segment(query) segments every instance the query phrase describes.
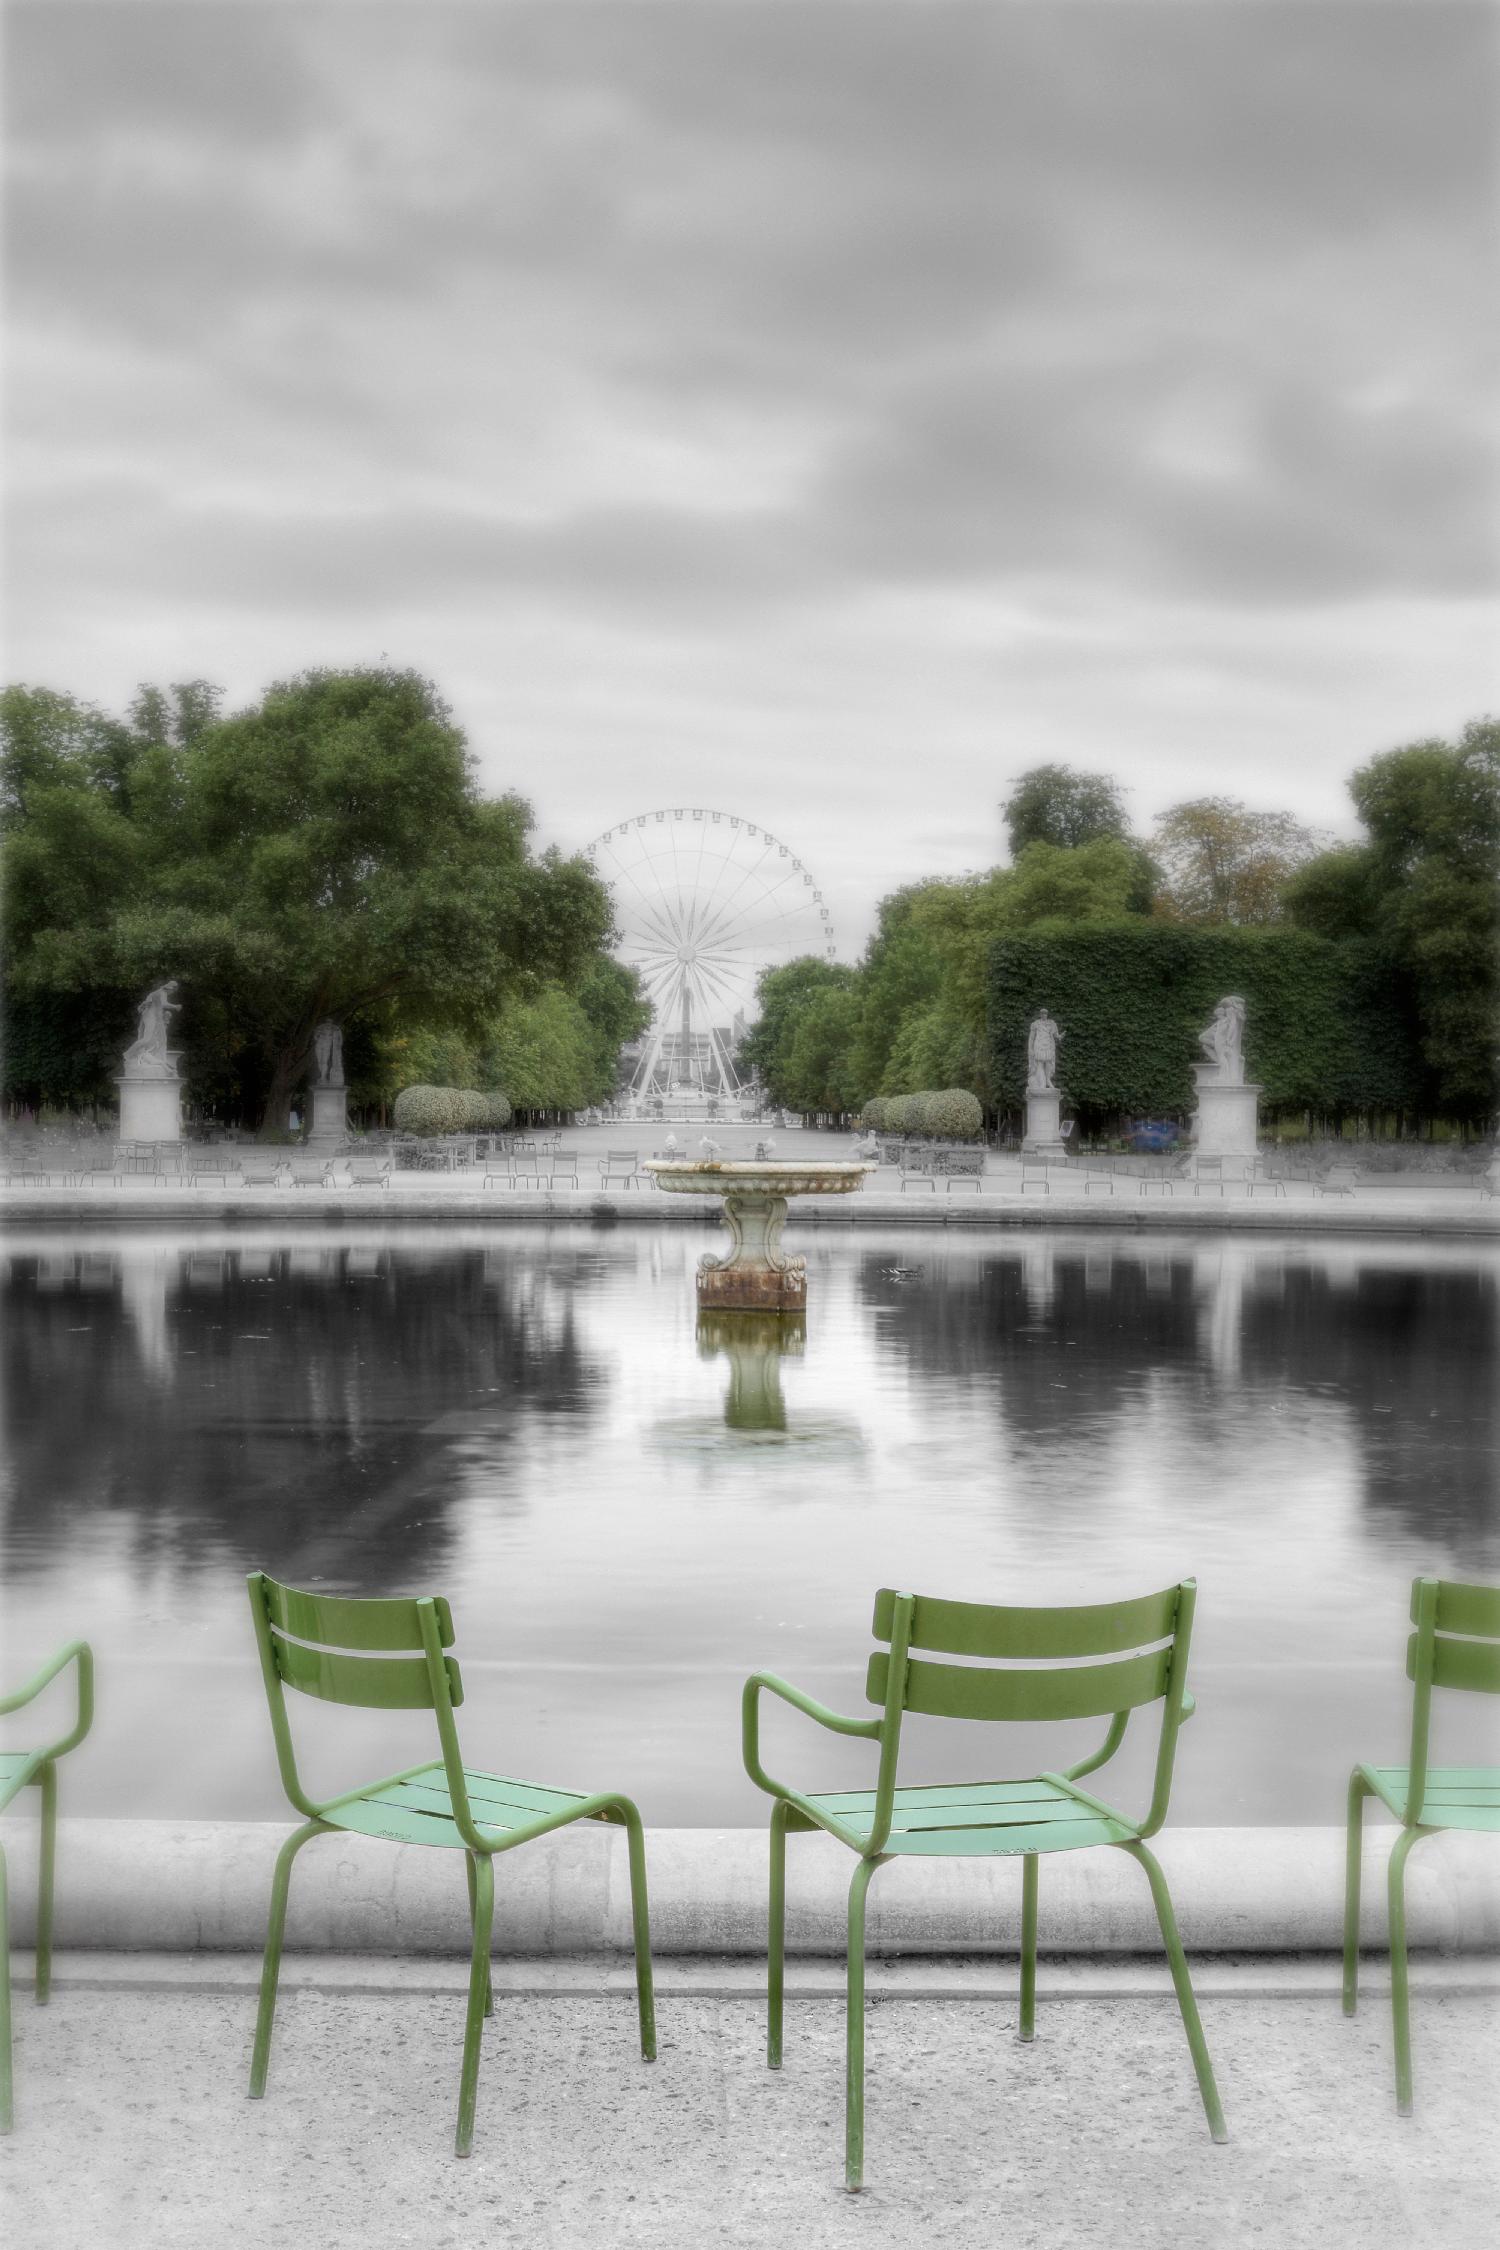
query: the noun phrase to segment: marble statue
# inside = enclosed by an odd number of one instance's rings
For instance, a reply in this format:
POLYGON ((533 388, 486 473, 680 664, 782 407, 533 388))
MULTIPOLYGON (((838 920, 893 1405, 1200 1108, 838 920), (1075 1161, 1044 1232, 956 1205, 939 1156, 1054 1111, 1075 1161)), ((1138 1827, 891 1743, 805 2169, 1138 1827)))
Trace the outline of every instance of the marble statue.
POLYGON ((1056 1090, 1057 1046, 1063 1035, 1054 1020, 1044 1008, 1029 1028, 1027 1046, 1027 1094, 1050 1093, 1056 1090))
POLYGON ((1230 996, 1218 1002, 1212 1022, 1199 1034, 1199 1043, 1210 1060, 1208 1066, 1200 1066, 1199 1084, 1244 1085, 1243 1037, 1245 1018, 1245 1003, 1239 996, 1230 996))
POLYGON ((178 1075, 178 1057, 168 1051, 169 1015, 180 1011, 181 1004, 172 997, 178 989, 177 980, 169 980, 147 994, 139 1005, 138 1037, 126 1051, 123 1064, 127 1075, 146 1076, 175 1079, 178 1075))
POLYGON ((342 1063, 342 1029, 337 1022, 326 1020, 317 1024, 313 1037, 315 1068, 315 1085, 342 1086, 344 1082, 342 1063))

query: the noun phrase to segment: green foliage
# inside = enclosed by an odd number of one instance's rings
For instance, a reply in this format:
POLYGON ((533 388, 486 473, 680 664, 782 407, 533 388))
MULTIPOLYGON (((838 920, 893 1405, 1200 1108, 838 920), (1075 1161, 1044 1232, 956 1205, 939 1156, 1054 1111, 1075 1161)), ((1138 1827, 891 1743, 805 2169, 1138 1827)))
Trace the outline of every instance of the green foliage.
POLYGON ((477 1039, 500 1008, 581 980, 598 960, 611 925, 608 896, 584 861, 528 853, 529 810, 519 797, 480 798, 464 739, 432 687, 409 672, 315 672, 273 687, 255 709, 220 720, 214 692, 199 683, 139 696, 127 725, 43 690, 10 689, 1 700, 7 940, 16 995, 114 994, 120 998, 122 1041, 131 1028, 127 996, 172 974, 184 985, 188 1085, 281 1126, 306 1069, 313 1027, 324 1017, 386 1033, 455 1031, 477 1039))
POLYGON ((1384 754, 1356 772, 1349 785, 1370 840, 1315 859, 1288 887, 1288 910, 1296 924, 1334 937, 1355 932, 1386 948, 1409 980, 1435 1110, 1470 1122, 1492 1115, 1497 1103, 1496 1063, 1500 1029, 1500 724, 1489 720, 1469 724, 1457 746, 1429 740, 1384 754))
POLYGON ((1108 927, 1040 931, 999 940, 992 950, 990 998, 991 1073, 1003 1106, 1017 1111, 1024 1097, 1027 1027, 1044 1005, 1056 1016, 1065 1039, 1057 1076, 1086 1131, 1098 1129, 1118 1115, 1188 1114, 1194 1106, 1193 1063, 1203 1059, 1198 1037, 1220 999, 1233 992, 1246 999, 1246 1077, 1263 1085, 1262 1113, 1309 1109, 1322 1112, 1414 1111, 1420 1106, 1422 1071, 1398 979, 1378 948, 1331 942, 1298 932, 1192 928, 1166 924, 1126 923, 1108 927))
POLYGON ((1288 813, 1251 811, 1236 799, 1208 797, 1173 806, 1160 818, 1155 834, 1155 854, 1165 878, 1158 909, 1176 920, 1264 927, 1283 919, 1283 890, 1295 870, 1314 856, 1320 839, 1288 813))
POLYGON ((1044 764, 1020 774, 1002 805, 1013 861, 1029 846, 1038 843, 1067 850, 1105 838, 1129 839, 1129 825, 1120 785, 1106 774, 1085 772, 1064 765, 1044 764))
POLYGON ((396 1097, 392 1116, 397 1129, 427 1137, 455 1132, 463 1129, 470 1123, 465 1090, 439 1086, 417 1084, 404 1088, 396 1097))
MULTIPOLYGON (((805 955, 761 974, 757 988, 759 1016, 741 1044, 739 1063, 742 1072, 757 1072, 770 1097, 781 1106, 806 1111, 832 1106, 822 1100, 803 1101, 810 1080, 823 1077, 829 1017, 804 1043, 802 1055, 794 1060, 794 1048, 806 1009, 829 996, 853 993, 857 980, 854 969, 805 955)), ((853 1018, 844 1025, 852 1042, 853 1018)))
POLYGON ((981 1137, 983 1130, 983 1112, 977 1098, 965 1089, 951 1088, 914 1097, 921 1105, 921 1131, 935 1138, 971 1141, 981 1137))

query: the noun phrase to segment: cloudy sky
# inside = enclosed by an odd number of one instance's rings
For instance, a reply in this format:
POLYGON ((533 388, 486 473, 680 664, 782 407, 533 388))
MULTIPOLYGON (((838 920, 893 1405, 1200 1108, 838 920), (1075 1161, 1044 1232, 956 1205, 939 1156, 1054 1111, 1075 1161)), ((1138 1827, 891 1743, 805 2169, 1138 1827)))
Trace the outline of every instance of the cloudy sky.
POLYGON ((773 828, 817 873, 851 956, 884 890, 1001 857, 997 803, 1013 774, 1045 758, 1117 773, 1140 826, 1182 796, 1226 792, 1347 831, 1346 774, 1372 752, 1495 709, 1496 11, 1443 0, 1098 0, 536 0, 14 0, 7 7, 7 674, 121 708, 140 679, 214 678, 237 705, 302 667, 390 661, 431 675, 468 731, 488 784, 530 794, 543 838, 575 848, 626 816, 672 804, 716 806, 773 828))

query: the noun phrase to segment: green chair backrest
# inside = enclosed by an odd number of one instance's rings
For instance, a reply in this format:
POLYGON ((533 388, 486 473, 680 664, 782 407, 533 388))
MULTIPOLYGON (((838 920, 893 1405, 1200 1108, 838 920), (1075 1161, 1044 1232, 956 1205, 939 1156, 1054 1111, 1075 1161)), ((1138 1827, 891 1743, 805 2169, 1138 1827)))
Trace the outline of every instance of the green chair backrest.
POLYGON ((1431 1701, 1433 1687, 1500 1694, 1500 1587, 1420 1577, 1413 1582, 1409 1615, 1415 1628, 1408 1640, 1406 1670, 1414 1685, 1406 1825, 1420 1825, 1427 1776, 1431 1701))
POLYGON ((301 1784, 285 1697, 287 1687, 332 1704, 387 1710, 433 1709, 450 1785, 467 1805, 453 1712, 464 1700, 458 1661, 445 1653, 455 1638, 450 1606, 444 1597, 360 1598, 325 1595, 286 1586, 257 1570, 247 1582, 282 1779, 291 1803, 311 1817, 320 1810, 301 1784))
POLYGON ((875 1822, 878 1829, 893 1792, 902 1714, 908 1712, 981 1721, 1049 1721, 1108 1715, 1112 1723, 1102 1749, 1069 1772, 1074 1778, 1103 1764, 1120 1747, 1131 1710, 1161 1700, 1162 1726, 1151 1807, 1141 1832, 1150 1835, 1165 1819, 1179 1726, 1191 1707, 1185 1680, 1197 1583, 1190 1578, 1165 1590, 1125 1601, 1060 1608, 1013 1607, 953 1601, 880 1590, 875 1599, 872 1633, 890 1646, 871 1655, 866 1682, 867 1699, 885 1708, 875 1822), (917 1649, 977 1661, 950 1663, 910 1653, 917 1649))

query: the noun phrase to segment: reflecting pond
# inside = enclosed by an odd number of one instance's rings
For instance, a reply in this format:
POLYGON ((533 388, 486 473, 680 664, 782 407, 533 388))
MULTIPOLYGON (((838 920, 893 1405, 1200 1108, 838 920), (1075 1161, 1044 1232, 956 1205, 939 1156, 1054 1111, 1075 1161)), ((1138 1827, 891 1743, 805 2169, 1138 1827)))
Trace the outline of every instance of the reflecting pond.
MULTIPOLYGON (((1192 1671, 1201 1711, 1184 1738, 1173 1817, 1190 1822, 1337 1821, 1352 1759, 1400 1755, 1406 1591, 1416 1572, 1500 1576, 1495 1476, 1497 1265, 1485 1244, 1303 1238, 799 1229, 811 1277, 806 1325, 696 1320, 697 1229, 383 1229, 9 1236, 5 1244, 4 1678, 12 1681, 64 1637, 87 1635, 99 1653, 100 1720, 68 1774, 73 1811, 275 1819, 283 1814, 241 1579, 252 1566, 333 1592, 447 1591, 457 1614, 470 1762, 568 1785, 627 1788, 659 1824, 758 1822, 764 1803, 739 1772, 738 1692, 747 1670, 769 1664, 844 1710, 861 1711, 871 1595, 880 1584, 1004 1602, 1103 1598, 1197 1575, 1201 1593, 1192 1671)), ((314 1721, 314 1786, 429 1754, 422 1721, 301 1707, 314 1721)), ((817 1786, 863 1777, 864 1746, 839 1744, 790 1718, 771 1735, 772 1766, 817 1786)), ((1446 1737, 1454 1760, 1494 1754, 1489 1699, 1461 1699, 1446 1737)), ((913 1722, 909 1778, 938 1778, 956 1756, 951 1731, 913 1722)), ((1089 1728, 1016 1750, 1052 1765, 1093 1739, 1089 1728)), ((964 1770, 998 1763, 989 1738, 958 1747, 964 1770)), ((1126 1800, 1146 1762, 1127 1746, 1126 1800)))

